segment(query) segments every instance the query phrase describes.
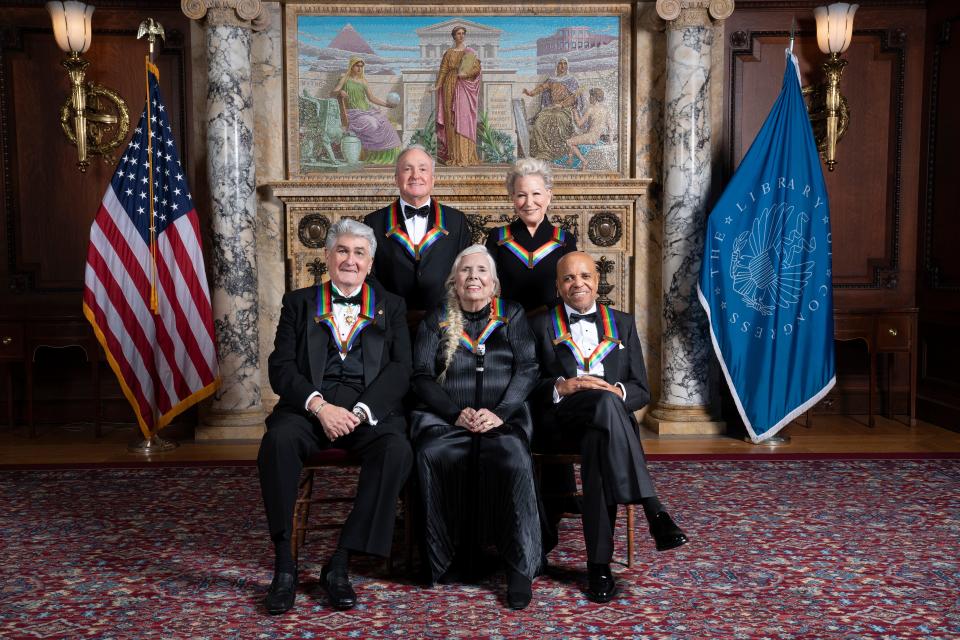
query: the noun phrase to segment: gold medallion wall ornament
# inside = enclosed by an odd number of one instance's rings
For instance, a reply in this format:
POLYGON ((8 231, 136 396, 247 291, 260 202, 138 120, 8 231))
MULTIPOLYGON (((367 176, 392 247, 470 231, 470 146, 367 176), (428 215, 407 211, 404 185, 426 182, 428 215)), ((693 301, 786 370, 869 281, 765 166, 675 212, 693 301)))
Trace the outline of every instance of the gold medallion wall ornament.
POLYGON ((311 213, 300 219, 298 226, 298 237, 301 243, 305 246, 314 249, 320 249, 324 248, 327 233, 330 227, 330 220, 325 216, 318 213, 311 213))
POLYGON ((608 212, 601 212, 591 217, 588 228, 588 233, 590 241, 597 246, 608 247, 613 245, 620 241, 622 234, 622 224, 619 218, 613 214, 608 212))

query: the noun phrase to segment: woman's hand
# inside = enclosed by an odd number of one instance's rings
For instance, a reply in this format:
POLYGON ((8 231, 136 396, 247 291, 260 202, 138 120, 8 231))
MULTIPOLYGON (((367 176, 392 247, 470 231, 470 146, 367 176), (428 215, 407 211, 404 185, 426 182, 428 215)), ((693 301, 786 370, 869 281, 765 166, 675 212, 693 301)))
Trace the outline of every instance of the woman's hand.
POLYGON ((455 421, 455 425, 466 429, 471 432, 475 431, 474 424, 474 419, 477 412, 474 408, 467 407, 462 410, 455 421))
POLYGON ((481 433, 497 428, 503 424, 503 421, 494 412, 484 408, 476 411, 476 414, 474 420, 474 432, 481 433))

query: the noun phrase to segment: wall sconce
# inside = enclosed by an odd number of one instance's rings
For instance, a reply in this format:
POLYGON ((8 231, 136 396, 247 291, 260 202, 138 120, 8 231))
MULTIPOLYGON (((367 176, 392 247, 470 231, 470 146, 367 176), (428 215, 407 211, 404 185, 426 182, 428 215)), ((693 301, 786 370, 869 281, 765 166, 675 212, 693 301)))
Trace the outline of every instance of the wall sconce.
POLYGON ((825 157, 828 170, 833 171, 836 164, 836 144, 846 131, 849 120, 849 112, 846 100, 839 92, 839 83, 843 70, 848 62, 839 56, 848 48, 852 40, 853 24, 853 17, 859 5, 842 2, 837 2, 827 6, 814 8, 814 15, 816 20, 818 48, 830 57, 821 65, 825 75, 825 82, 811 92, 815 93, 820 92, 825 114, 825 131, 820 127, 814 126, 818 146, 825 157))
POLYGON ((67 70, 71 85, 71 96, 61 108, 60 119, 62 129, 68 138, 78 148, 78 168, 84 173, 89 165, 87 153, 106 156, 123 143, 129 131, 129 114, 127 106, 118 93, 111 89, 91 82, 84 83, 86 68, 90 63, 80 56, 89 49, 92 40, 91 17, 95 7, 71 0, 58 1, 47 2, 46 6, 50 14, 56 41, 61 50, 69 54, 61 63, 67 70))

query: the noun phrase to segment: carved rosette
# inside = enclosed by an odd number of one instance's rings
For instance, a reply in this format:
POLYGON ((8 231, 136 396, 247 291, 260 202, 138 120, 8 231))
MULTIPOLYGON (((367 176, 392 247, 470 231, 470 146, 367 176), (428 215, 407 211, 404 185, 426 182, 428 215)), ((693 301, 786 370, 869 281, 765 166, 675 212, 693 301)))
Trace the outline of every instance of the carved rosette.
POLYGON ((181 10, 189 19, 200 20, 205 18, 208 23, 218 25, 230 25, 259 30, 263 30, 269 23, 269 14, 263 10, 261 0, 181 0, 181 10))
POLYGON ((614 214, 607 212, 601 212, 591 217, 589 224, 588 231, 589 238, 593 244, 603 247, 607 247, 612 246, 619 242, 622 236, 622 224, 619 218, 614 214))
POLYGON ((656 9, 659 16, 668 23, 669 28, 676 29, 681 29, 689 27, 704 27, 711 26, 711 19, 718 22, 727 19, 734 11, 734 0, 657 0, 656 9))
POLYGON ((320 249, 324 247, 326 236, 330 226, 330 221, 327 217, 317 213, 312 213, 303 217, 298 224, 298 236, 302 244, 307 247, 314 249, 320 249))

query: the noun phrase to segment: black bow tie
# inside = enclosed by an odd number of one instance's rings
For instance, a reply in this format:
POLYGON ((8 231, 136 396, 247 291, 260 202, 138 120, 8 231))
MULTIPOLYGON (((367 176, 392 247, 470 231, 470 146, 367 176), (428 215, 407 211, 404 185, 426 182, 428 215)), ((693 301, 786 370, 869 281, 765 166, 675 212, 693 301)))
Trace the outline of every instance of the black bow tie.
POLYGON ((332 301, 334 304, 361 305, 361 297, 360 293, 353 296, 347 297, 334 293, 332 297, 332 301))
POLYGON ((407 220, 415 216, 418 216, 426 218, 429 214, 431 208, 430 203, 421 207, 417 208, 409 206, 404 206, 404 215, 407 220))
POLYGON ((570 323, 573 324, 583 320, 584 321, 588 321, 592 323, 595 323, 597 316, 596 312, 593 312, 585 314, 581 314, 574 312, 569 314, 570 323))

